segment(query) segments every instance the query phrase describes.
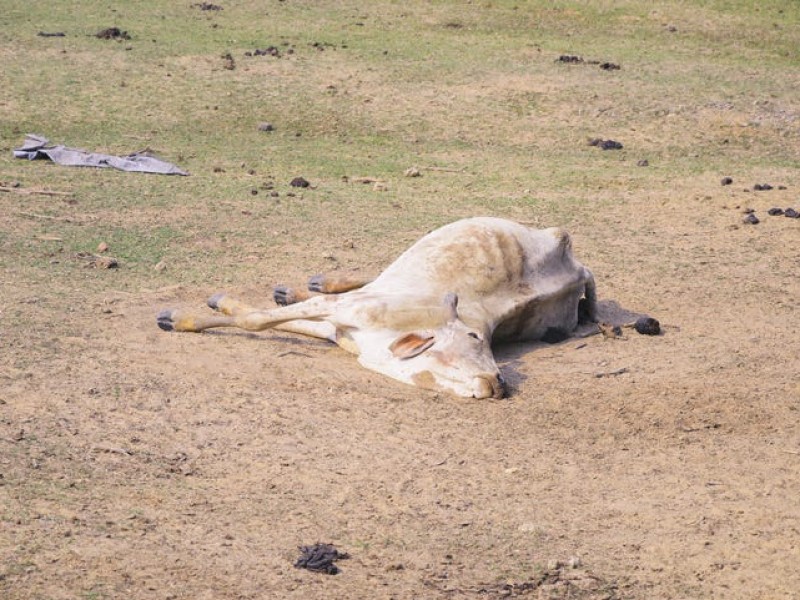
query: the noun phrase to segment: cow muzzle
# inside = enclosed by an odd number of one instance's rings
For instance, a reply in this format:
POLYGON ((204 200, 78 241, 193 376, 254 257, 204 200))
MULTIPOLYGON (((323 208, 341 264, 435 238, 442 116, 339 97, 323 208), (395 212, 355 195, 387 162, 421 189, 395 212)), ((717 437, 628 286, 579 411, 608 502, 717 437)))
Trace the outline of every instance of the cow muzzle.
POLYGON ((473 381, 474 397, 480 399, 488 398, 501 399, 505 397, 506 393, 506 385, 501 373, 493 374, 487 373, 475 377, 473 381))

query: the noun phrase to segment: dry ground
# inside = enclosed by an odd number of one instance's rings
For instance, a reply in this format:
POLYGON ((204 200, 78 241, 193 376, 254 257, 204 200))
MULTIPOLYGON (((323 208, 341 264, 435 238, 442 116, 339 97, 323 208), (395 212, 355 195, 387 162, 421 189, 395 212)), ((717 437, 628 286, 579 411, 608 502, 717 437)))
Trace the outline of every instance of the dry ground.
MULTIPOLYGON (((395 82, 406 63, 364 67, 371 45, 321 50, 298 43, 295 55, 224 72, 217 50, 162 62, 182 78, 174 93, 191 107, 176 122, 146 130, 141 141, 99 132, 74 145, 122 150, 155 139, 194 174, 186 180, 67 169, 9 158, 25 129, 48 124, 21 92, 8 92, 2 105, 4 182, 2 202, 0 296, 0 595, 4 598, 584 598, 800 598, 800 395, 798 323, 800 220, 766 215, 771 206, 800 208, 797 56, 782 57, 790 43, 772 28, 772 20, 798 19, 790 4, 770 3, 768 17, 718 8, 662 14, 625 2, 607 25, 654 36, 603 54, 589 14, 536 8, 542 47, 512 40, 498 59, 452 68, 463 41, 441 38, 443 79, 424 60, 395 82), (350 355, 324 343, 277 333, 166 334, 155 327, 155 313, 165 306, 199 306, 219 287, 268 306, 270 284, 297 281, 320 270, 359 267, 374 273, 425 231, 456 217, 489 213, 539 225, 566 225, 573 235, 577 257, 596 273, 601 301, 658 317, 666 334, 499 347, 496 355, 512 387, 508 400, 470 401, 410 388, 361 369, 350 355), (282 90, 309 89, 310 104, 265 115, 279 124, 271 146, 255 126, 265 117, 247 113, 257 93, 245 84, 258 75, 282 90), (327 541, 350 554, 335 577, 293 568, 298 546, 327 541), (620 72, 554 62, 560 51, 622 62, 620 72), (90 268, 77 251, 94 253, 100 240, 120 259, 119 269, 90 268), (587 136, 615 137, 626 145, 617 153, 585 145, 587 136), (218 117, 204 93, 239 89, 218 117), (341 176, 373 175, 387 182, 388 192, 342 180, 341 176), (316 187, 289 197, 288 180, 301 173, 316 187), (179 141, 212 139, 191 155, 179 141), (758 226, 741 223, 748 206, 762 219, 758 226), (719 49, 696 54, 704 40, 716 40, 719 49), (402 176, 413 163, 422 166, 420 179, 402 176), (200 97, 179 94, 194 80, 200 97), (69 196, 41 196, 41 189, 71 192, 69 196), (755 183, 772 183, 775 190, 754 192, 755 183)), ((417 27, 423 35, 464 36, 476 53, 494 37, 468 37, 492 7, 413 3, 374 14, 348 6, 336 43, 364 27, 417 27)), ((50 126, 66 138, 87 125, 68 101, 50 126)), ((135 79, 133 54, 145 43, 134 36, 131 51, 113 47, 131 87, 151 85, 135 79)), ((525 11, 500 3, 498 29, 525 11)), ((240 66, 254 45, 240 41, 233 52, 240 66)), ((212 18, 224 29, 236 7, 227 6, 212 18)), ((32 86, 25 73, 8 71, 4 80, 32 86)), ((79 73, 92 61, 82 53, 69 68, 79 73)), ((3 52, 23 44, 5 33, 3 52)))

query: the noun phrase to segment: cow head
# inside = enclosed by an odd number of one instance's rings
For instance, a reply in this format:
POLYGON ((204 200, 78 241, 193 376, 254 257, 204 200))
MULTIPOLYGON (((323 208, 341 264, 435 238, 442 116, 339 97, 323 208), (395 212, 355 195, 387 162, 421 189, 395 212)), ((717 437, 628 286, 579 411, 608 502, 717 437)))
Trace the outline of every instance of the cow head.
POLYGON ((395 339, 389 347, 392 357, 389 364, 383 370, 386 374, 406 382, 429 389, 441 389, 463 397, 486 398, 502 398, 505 393, 505 383, 495 362, 490 343, 491 332, 477 330, 466 325, 459 317, 457 311, 458 298, 456 294, 450 293, 445 296, 443 306, 443 325, 437 328, 410 332, 395 339))

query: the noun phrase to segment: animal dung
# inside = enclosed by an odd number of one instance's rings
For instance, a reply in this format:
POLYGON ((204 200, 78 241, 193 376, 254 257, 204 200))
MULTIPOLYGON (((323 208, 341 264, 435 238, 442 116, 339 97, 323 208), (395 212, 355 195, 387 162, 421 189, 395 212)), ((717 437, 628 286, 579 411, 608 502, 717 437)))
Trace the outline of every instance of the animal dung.
POLYGON ((730 185, 733 183, 733 179, 730 177, 723 177, 721 180, 721 185, 724 186, 730 185))
POLYGON ((600 138, 593 138, 589 140, 588 145, 593 146, 599 147, 603 150, 618 150, 623 148, 623 144, 617 141, 609 139, 608 140, 604 140, 600 138))
POLYGON ((305 178, 301 177, 296 177, 290 181, 290 186, 294 187, 305 188, 310 187, 310 184, 305 178))
POLYGON ((634 328, 639 334, 646 335, 660 335, 661 330, 659 321, 652 317, 642 316, 634 324, 634 328))
POLYGON ((760 221, 757 216, 753 213, 749 213, 743 218, 742 222, 746 224, 750 224, 754 225, 760 223, 760 221))
POLYGON ((794 219, 800 218, 800 212, 799 212, 792 208, 787 208, 783 213, 785 217, 794 218, 796 218, 794 219))
POLYGON ((770 216, 777 216, 784 215, 784 211, 782 208, 776 207, 772 207, 774 208, 771 208, 767 211, 770 216))
POLYGON ((117 27, 112 27, 101 30, 94 35, 100 39, 110 40, 114 39, 119 40, 131 40, 130 36, 127 31, 123 31, 117 27))
POLYGON ((332 575, 339 573, 339 568, 333 563, 337 560, 349 558, 349 554, 340 552, 331 544, 318 543, 310 546, 300 546, 301 555, 293 565, 297 568, 303 568, 317 572, 321 572, 332 575))

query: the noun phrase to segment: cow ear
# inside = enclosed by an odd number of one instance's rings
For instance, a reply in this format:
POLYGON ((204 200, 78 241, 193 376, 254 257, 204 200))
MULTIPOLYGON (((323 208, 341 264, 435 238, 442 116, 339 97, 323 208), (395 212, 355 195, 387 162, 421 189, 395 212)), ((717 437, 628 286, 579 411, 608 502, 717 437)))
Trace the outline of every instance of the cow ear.
POLYGON ((429 332, 411 332, 400 337, 393 341, 389 347, 389 349, 396 358, 407 359, 417 356, 432 346, 435 340, 434 335, 429 332))
POLYGON ((450 323, 458 319, 457 307, 458 305, 458 298, 457 294, 453 292, 448 292, 443 299, 443 305, 446 322, 450 323))

